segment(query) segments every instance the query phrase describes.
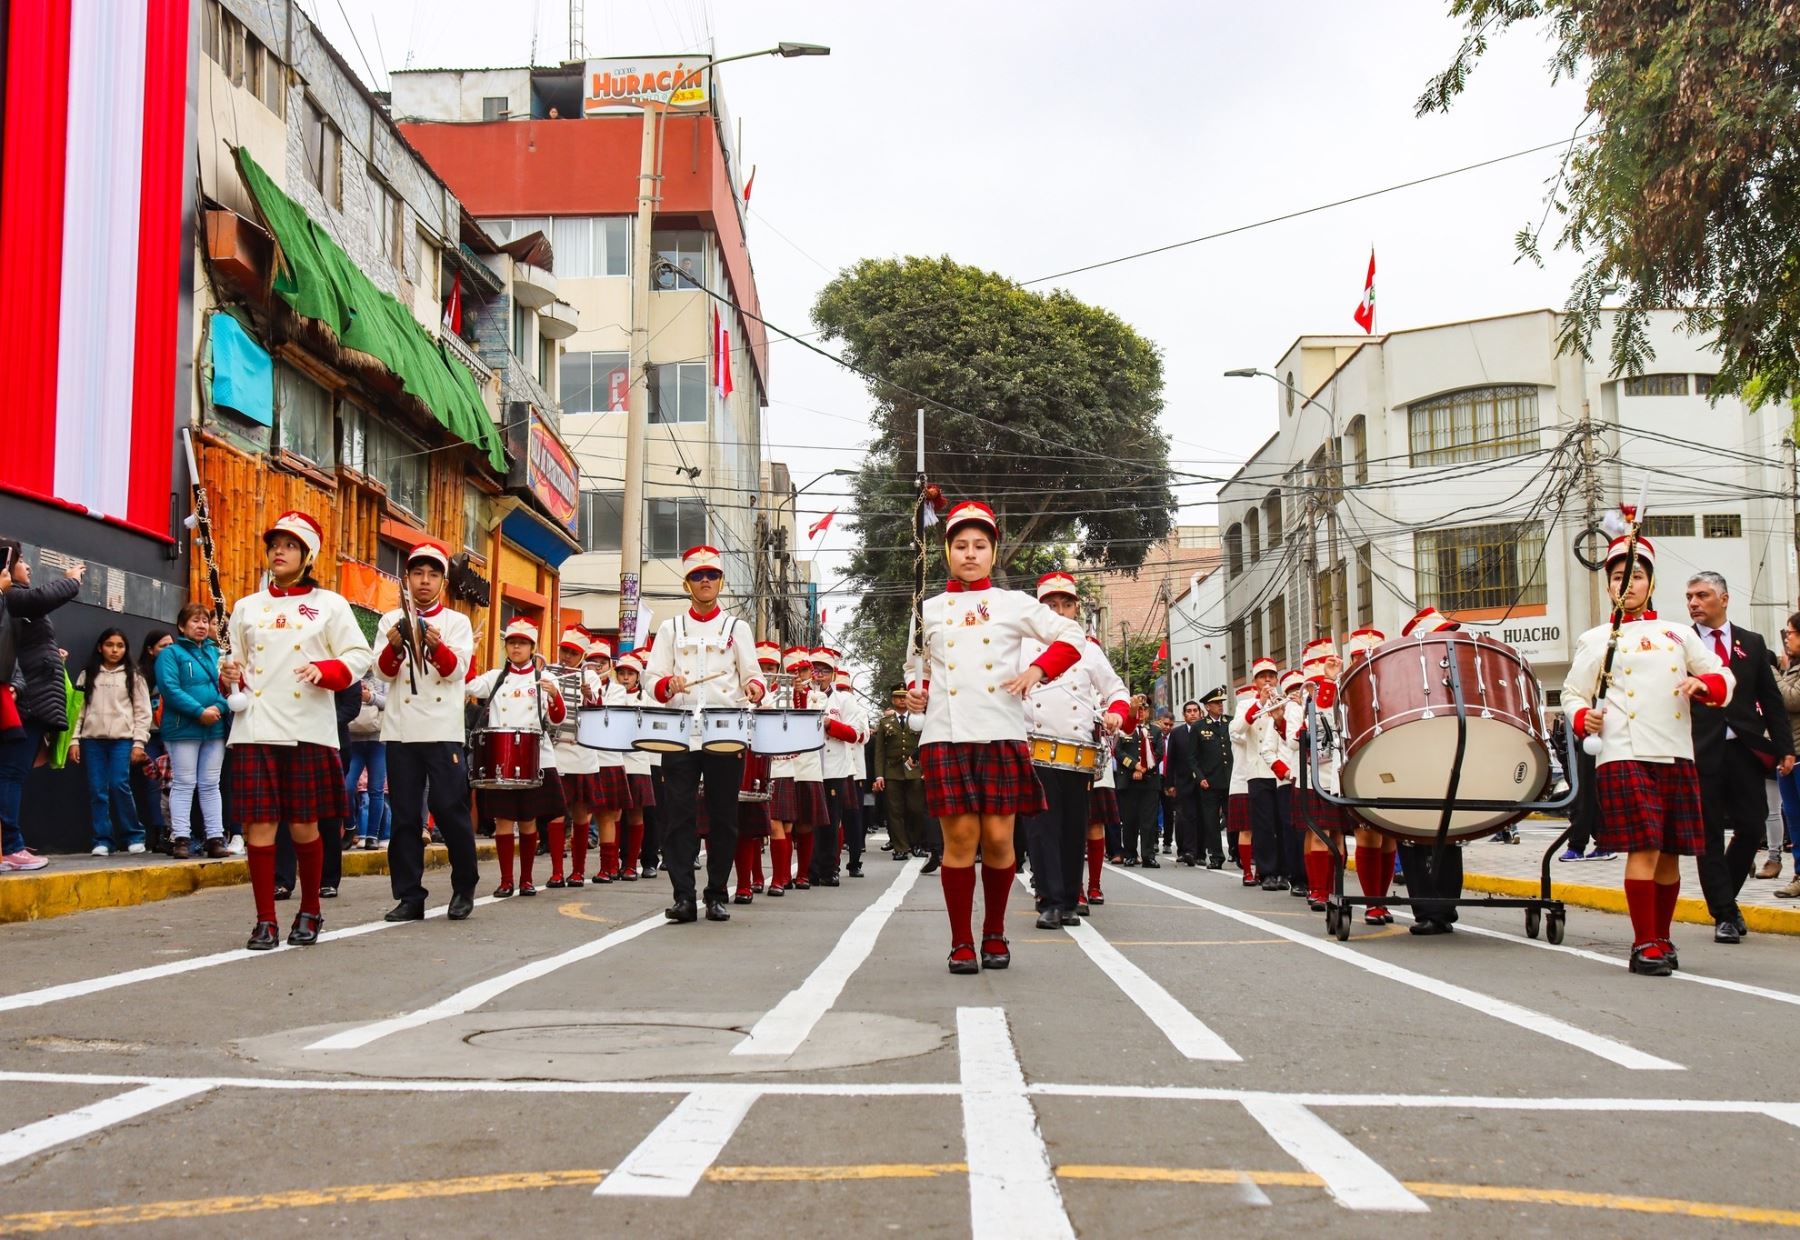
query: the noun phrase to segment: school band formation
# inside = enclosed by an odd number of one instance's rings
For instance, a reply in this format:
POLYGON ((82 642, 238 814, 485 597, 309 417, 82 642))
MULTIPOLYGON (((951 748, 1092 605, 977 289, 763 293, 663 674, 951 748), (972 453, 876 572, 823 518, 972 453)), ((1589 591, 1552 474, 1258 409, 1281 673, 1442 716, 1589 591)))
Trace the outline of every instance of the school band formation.
MULTIPOLYGON (((872 790, 885 795, 893 856, 923 856, 942 884, 953 974, 1009 967, 1006 910, 1024 852, 1042 928, 1076 924, 1100 905, 1109 827, 1153 865, 1155 812, 1166 778, 1175 788, 1182 861, 1218 868, 1232 849, 1244 884, 1325 905, 1348 837, 1370 925, 1393 921, 1383 904, 1396 875, 1396 843, 1318 793, 1338 791, 1338 677, 1385 639, 1371 628, 1308 643, 1298 671, 1258 659, 1227 717, 1224 689, 1187 706, 1182 727, 1166 738, 1135 705, 1098 644, 1081 630, 1075 578, 1046 573, 1034 595, 993 585, 999 525, 985 503, 956 504, 942 521, 948 586, 925 601, 914 678, 891 692, 893 711, 872 720, 852 691, 836 651, 758 644, 749 627, 717 604, 724 578, 718 550, 696 546, 682 557, 689 608, 662 623, 645 650, 621 653, 577 627, 560 633, 554 660, 540 654, 537 628, 522 618, 506 626, 503 664, 476 675, 470 621, 444 605, 450 554, 433 540, 412 547, 405 564, 406 605, 382 616, 371 648, 345 601, 312 578, 322 532, 306 513, 286 512, 264 533, 269 583, 233 608, 219 683, 248 697, 229 734, 228 784, 246 839, 257 916, 249 948, 276 946, 275 837, 284 825, 294 847, 300 903, 286 940, 311 945, 322 931, 320 824, 346 817, 333 696, 372 669, 388 686, 383 724, 394 829, 389 847, 394 921, 423 919, 425 813, 450 852, 450 921, 470 916, 479 879, 465 745, 469 706, 480 727, 541 733, 543 780, 533 789, 481 790, 474 804, 494 824, 502 897, 535 894, 534 865, 545 825, 551 888, 636 879, 651 810, 676 923, 730 920, 730 905, 839 883, 839 874, 862 875, 864 742, 875 739, 872 790), (770 759, 746 751, 608 752, 577 743, 572 705, 822 709, 824 747, 770 759), (600 842, 598 862, 588 874, 590 829, 600 842), (1318 779, 1300 780, 1315 746, 1318 779)), ((1663 623, 1648 609, 1655 549, 1642 539, 1628 580, 1622 541, 1609 552, 1608 573, 1627 615, 1610 677, 1597 676, 1611 626, 1584 633, 1562 697, 1577 733, 1599 737, 1600 843, 1627 854, 1634 971, 1661 975, 1678 966, 1668 932, 1680 881, 1675 858, 1705 848, 1688 714, 1730 701, 1734 673, 1688 626, 1663 623)), ((1461 882, 1428 847, 1410 847, 1404 861, 1419 934, 1447 931, 1461 882)), ((1409 622, 1403 637, 1456 626, 1429 607, 1409 622)))

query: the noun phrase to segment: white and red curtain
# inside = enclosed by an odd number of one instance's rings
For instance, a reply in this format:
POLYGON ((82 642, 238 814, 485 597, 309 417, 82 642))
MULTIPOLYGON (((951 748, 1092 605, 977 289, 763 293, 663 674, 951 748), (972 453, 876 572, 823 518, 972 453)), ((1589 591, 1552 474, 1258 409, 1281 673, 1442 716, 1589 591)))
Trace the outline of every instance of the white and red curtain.
POLYGON ((7 432, 0 458, 0 485, 167 538, 175 414, 183 191, 191 140, 186 126, 192 0, 31 0, 6 6, 5 136, 0 189, 0 371, 8 377, 7 432))

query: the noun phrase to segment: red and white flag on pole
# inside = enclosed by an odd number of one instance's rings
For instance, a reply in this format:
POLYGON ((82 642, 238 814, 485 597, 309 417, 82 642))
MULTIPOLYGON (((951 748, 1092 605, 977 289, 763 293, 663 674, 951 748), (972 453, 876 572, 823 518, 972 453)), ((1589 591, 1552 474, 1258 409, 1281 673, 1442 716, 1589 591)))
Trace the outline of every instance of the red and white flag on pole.
POLYGON ((734 389, 731 373, 729 329, 715 307, 713 316, 714 322, 713 358, 715 385, 721 399, 729 398, 734 389))
POLYGON ((444 323, 452 333, 460 336, 462 331, 462 274, 459 268, 455 274, 452 288, 446 303, 443 319, 444 323))
POLYGON ((1372 334, 1375 321, 1375 293, 1374 286, 1376 270, 1375 252, 1372 247, 1362 299, 1354 313, 1354 321, 1367 333, 1372 334))
POLYGON ((822 629, 827 625, 828 609, 821 608, 819 615, 819 624, 822 629))
POLYGON ((808 538, 815 538, 828 529, 832 520, 835 516, 837 510, 835 509, 829 512, 818 521, 808 527, 808 538))

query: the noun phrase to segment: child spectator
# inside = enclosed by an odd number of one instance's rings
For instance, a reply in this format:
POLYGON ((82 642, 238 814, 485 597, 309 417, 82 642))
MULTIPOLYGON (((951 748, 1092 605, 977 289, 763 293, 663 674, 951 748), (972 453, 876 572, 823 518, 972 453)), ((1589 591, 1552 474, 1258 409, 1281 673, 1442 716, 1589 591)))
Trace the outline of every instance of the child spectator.
POLYGON ((69 753, 70 761, 86 766, 92 807, 93 856, 111 856, 116 844, 116 827, 124 827, 128 853, 145 853, 144 830, 138 817, 130 783, 130 766, 145 763, 151 713, 149 687, 141 683, 137 669, 128 658, 129 646, 123 631, 110 627, 102 633, 74 686, 85 698, 78 731, 69 753))
POLYGON ((172 779, 170 807, 172 857, 187 858, 192 852, 192 810, 198 790, 208 858, 227 856, 219 779, 225 751, 227 702, 219 687, 219 649, 212 637, 212 614, 203 604, 189 603, 178 612, 178 637, 158 654, 155 669, 162 700, 162 740, 168 751, 172 779))

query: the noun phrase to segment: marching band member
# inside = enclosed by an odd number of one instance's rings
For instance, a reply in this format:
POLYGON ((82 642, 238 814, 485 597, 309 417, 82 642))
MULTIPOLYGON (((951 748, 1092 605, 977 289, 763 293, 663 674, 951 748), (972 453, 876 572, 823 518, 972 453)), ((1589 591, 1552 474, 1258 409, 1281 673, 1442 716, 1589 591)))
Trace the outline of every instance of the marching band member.
POLYGON ((1249 769, 1251 764, 1250 729, 1247 716, 1257 699, 1257 689, 1253 684, 1237 687, 1233 714, 1228 730, 1231 748, 1231 772, 1226 805, 1226 831, 1240 868, 1242 886, 1255 886, 1261 881, 1255 864, 1249 790, 1249 769))
MULTIPOLYGON (((575 730, 578 721, 564 696, 565 715, 556 732, 556 763, 567 809, 566 816, 547 820, 551 872, 546 889, 584 886, 589 827, 599 800, 599 752, 579 744, 575 730), (573 855, 569 879, 564 878, 565 835, 571 837, 573 855)), ((566 679, 574 680, 578 706, 598 703, 604 688, 599 672, 585 662, 591 642, 587 631, 577 624, 566 626, 558 642, 559 689, 566 679)))
MULTIPOLYGON (((1047 804, 1043 812, 1023 817, 1027 847, 1039 900, 1038 928, 1048 929, 1077 924, 1084 904, 1083 866, 1089 846, 1090 796, 1094 773, 1033 764, 1047 804)), ((1025 696, 1024 709, 1027 735, 1097 747, 1100 732, 1112 737, 1131 719, 1129 692, 1097 644, 1082 641, 1079 661, 1053 683, 1039 683, 1025 696)), ((1076 580, 1064 571, 1041 575, 1036 587, 1037 599, 1060 617, 1078 622, 1080 605, 1076 580)), ((1049 645, 1029 636, 1021 642, 1018 671, 1030 666, 1043 656, 1049 645)))
POLYGON ((1680 891, 1679 857, 1698 855, 1704 850, 1705 831, 1693 754, 1692 710, 1723 708, 1736 688, 1733 673, 1701 640, 1691 624, 1659 621, 1651 607, 1656 552, 1649 539, 1640 537, 1627 581, 1628 537, 1611 542, 1605 564, 1610 592, 1621 615, 1620 624, 1596 626, 1580 636, 1563 690, 1562 703, 1579 735, 1600 737, 1596 782, 1601 812, 1597 835, 1602 847, 1627 854, 1624 889, 1634 935, 1630 971, 1664 977, 1679 966, 1669 934, 1680 891), (1609 645, 1616 643, 1609 675, 1600 683, 1609 645))
MULTIPOLYGON (((753 634, 744 622, 723 612, 716 602, 723 585, 722 557, 717 548, 701 545, 683 554, 684 585, 693 602, 687 611, 659 625, 645 673, 657 702, 691 708, 726 707, 760 703, 766 689, 757 665, 753 634)), ((687 750, 666 755, 663 764, 666 799, 658 802, 667 812, 663 824, 663 856, 675 899, 664 915, 672 922, 687 923, 697 920, 693 870, 698 856, 697 800, 701 775, 705 773, 709 826, 704 916, 713 922, 730 920, 728 887, 736 846, 736 812, 744 762, 742 754, 687 750)))
POLYGON ((853 829, 847 838, 847 851, 851 854, 847 872, 852 877, 863 877, 861 858, 866 844, 867 824, 863 796, 867 780, 868 711, 856 697, 850 673, 840 666, 835 686, 835 690, 856 703, 857 709, 861 712, 865 731, 863 743, 852 745, 850 749, 852 772, 850 777, 851 797, 848 803, 853 829))
POLYGON ((826 739, 821 759, 829 821, 823 833, 815 832, 814 883, 825 886, 838 886, 840 851, 849 844, 849 871, 860 877, 863 842, 860 835, 860 790, 855 786, 855 753, 867 739, 867 717, 851 691, 839 687, 839 653, 827 646, 811 651, 812 672, 825 714, 826 739))
POLYGON ((387 852, 395 904, 386 921, 423 920, 427 890, 424 884, 424 812, 427 806, 450 855, 452 895, 447 915, 451 921, 469 917, 479 876, 467 784, 463 690, 474 656, 474 638, 470 619, 443 604, 451 556, 444 544, 429 539, 409 550, 402 589, 408 590, 422 667, 407 671, 406 609, 397 608, 382 617, 376 634, 376 674, 388 684, 381 731, 388 763, 388 789, 393 821, 387 852))
MULTIPOLYGON (((620 825, 632 802, 626 753, 597 749, 598 766, 595 775, 593 818, 596 824, 600 859, 593 881, 597 883, 622 881, 620 825)), ((612 643, 604 637, 595 637, 588 643, 588 665, 597 675, 601 683, 600 701, 610 704, 623 704, 625 690, 613 680, 612 643)))
POLYGON ((1242 714, 1247 762, 1245 771, 1253 844, 1254 867, 1263 891, 1287 890, 1290 882, 1282 875, 1284 838, 1290 819, 1289 804, 1279 792, 1280 783, 1266 756, 1274 746, 1265 746, 1265 738, 1273 729, 1275 718, 1282 713, 1284 701, 1276 686, 1280 671, 1273 660, 1266 657, 1255 660, 1251 668, 1254 697, 1242 714))
MULTIPOLYGON (((761 861, 763 841, 772 835, 768 801, 751 801, 740 798, 738 808, 738 843, 735 863, 737 885, 734 904, 749 905, 764 889, 761 861)), ((781 667, 781 649, 777 642, 758 641, 755 648, 758 666, 767 682, 772 684, 781 667)), ((759 755, 750 755, 745 758, 748 773, 753 764, 760 771, 767 771, 770 762, 759 755)), ((775 710, 774 695, 767 695, 757 709, 775 710)), ((755 774, 747 774, 746 779, 757 778, 755 774)), ((771 791, 765 781, 763 791, 771 791)))
MULTIPOLYGON (((1302 736, 1314 746, 1322 748, 1318 764, 1318 781, 1314 786, 1309 770, 1304 812, 1325 835, 1325 840, 1306 828, 1300 812, 1296 811, 1296 826, 1304 830, 1304 865, 1310 909, 1323 912, 1334 883, 1334 857, 1343 852, 1347 816, 1342 808, 1326 800, 1322 793, 1339 794, 1338 714, 1335 710, 1338 680, 1343 664, 1330 637, 1310 641, 1303 652, 1301 720, 1302 736), (1313 736, 1305 722, 1304 702, 1311 699, 1320 723, 1320 734, 1313 736)), ((1310 761, 1304 749, 1298 755, 1300 762, 1310 761)))
POLYGON ((492 895, 505 899, 514 895, 514 855, 516 843, 519 868, 518 895, 536 896, 532 876, 537 844, 537 820, 563 817, 567 809, 557 768, 553 728, 564 720, 566 710, 557 680, 536 660, 538 628, 521 616, 509 623, 503 633, 506 663, 480 675, 467 685, 467 695, 481 705, 482 727, 495 730, 540 733, 540 785, 530 789, 480 789, 478 800, 484 814, 494 818, 501 882, 492 895))
MULTIPOLYGON (((1440 852, 1434 840, 1409 838, 1398 846, 1398 856, 1409 896, 1414 923, 1408 930, 1415 937, 1453 933, 1453 923, 1459 918, 1455 903, 1463 893, 1463 840, 1447 844, 1440 852)), ((1428 605, 1421 609, 1402 629, 1401 638, 1460 630, 1460 624, 1428 605)))
MULTIPOLYGON (((646 811, 653 810, 656 803, 651 771, 658 755, 634 749, 623 754, 625 775, 629 797, 628 807, 621 814, 622 836, 619 881, 634 882, 639 880, 639 863, 646 832, 646 811)), ((651 700, 642 687, 643 656, 638 651, 627 651, 612 664, 620 692, 616 700, 626 706, 650 704, 651 700)))
MULTIPOLYGON (((1370 828, 1350 810, 1350 818, 1355 827, 1355 863, 1358 883, 1364 896, 1377 901, 1387 897, 1396 873, 1397 843, 1394 838, 1370 828)), ((1382 632, 1371 628, 1354 630, 1345 641, 1344 657, 1352 661, 1365 656, 1387 639, 1382 632)), ((1365 923, 1371 925, 1390 924, 1394 918, 1382 904, 1371 904, 1365 910, 1365 923)))
MULTIPOLYGON (((783 820, 789 824, 789 835, 794 841, 794 872, 787 885, 792 889, 809 891, 813 882, 812 874, 819 828, 829 827, 829 808, 823 778, 823 747, 792 756, 790 767, 788 795, 782 802, 782 811, 793 816, 783 820)), ((807 687, 811 677, 811 652, 800 646, 784 653, 784 665, 795 678, 794 702, 797 708, 819 709, 816 690, 807 687)), ((781 792, 778 779, 776 793, 781 792)))
POLYGON ((991 582, 999 531, 992 509, 977 501, 954 506, 945 519, 945 550, 952 576, 946 591, 923 602, 923 635, 928 664, 927 681, 909 690, 908 709, 926 711, 920 751, 928 811, 940 819, 946 844, 941 874, 951 934, 950 972, 961 974, 1008 967, 1011 953, 1005 934, 1005 908, 1016 869, 1012 840, 1015 815, 1042 813, 1046 802, 1031 765, 1025 734, 1024 698, 1037 684, 1058 677, 1079 661, 1084 643, 1081 628, 1024 592, 996 589, 991 582), (984 920, 979 959, 972 930, 976 846, 981 847, 984 920), (1018 673, 1020 644, 1030 636, 1048 647, 1038 660, 1018 673))
POLYGON ((319 587, 311 572, 323 542, 321 525, 306 513, 292 511, 281 514, 263 535, 270 584, 238 601, 227 624, 233 656, 220 666, 220 683, 228 694, 241 685, 250 698, 249 708, 236 716, 228 736, 230 801, 243 827, 258 919, 246 947, 265 951, 277 945, 275 913, 275 841, 279 824, 286 823, 296 858, 301 903, 287 939, 291 945, 315 945, 323 922, 319 904, 324 850, 318 823, 347 818, 347 799, 340 760, 335 694, 357 683, 372 663, 372 652, 343 596, 319 587))
MULTIPOLYGON (((1116 840, 1122 824, 1116 793, 1115 758, 1116 733, 1102 733, 1097 775, 1090 790, 1090 810, 1086 844, 1087 886, 1085 901, 1077 909, 1078 916, 1086 916, 1090 907, 1105 904, 1100 878, 1108 853, 1109 832, 1116 840)), ((1097 636, 1089 634, 1083 650, 1092 646, 1104 659, 1105 649, 1097 636)))
POLYGON ((1268 713, 1267 725, 1259 737, 1261 759, 1275 777, 1281 848, 1281 868, 1291 895, 1297 898, 1309 898, 1305 852, 1310 835, 1294 804, 1298 774, 1300 732, 1304 729, 1303 676, 1297 669, 1281 673, 1278 684, 1278 697, 1268 713))

